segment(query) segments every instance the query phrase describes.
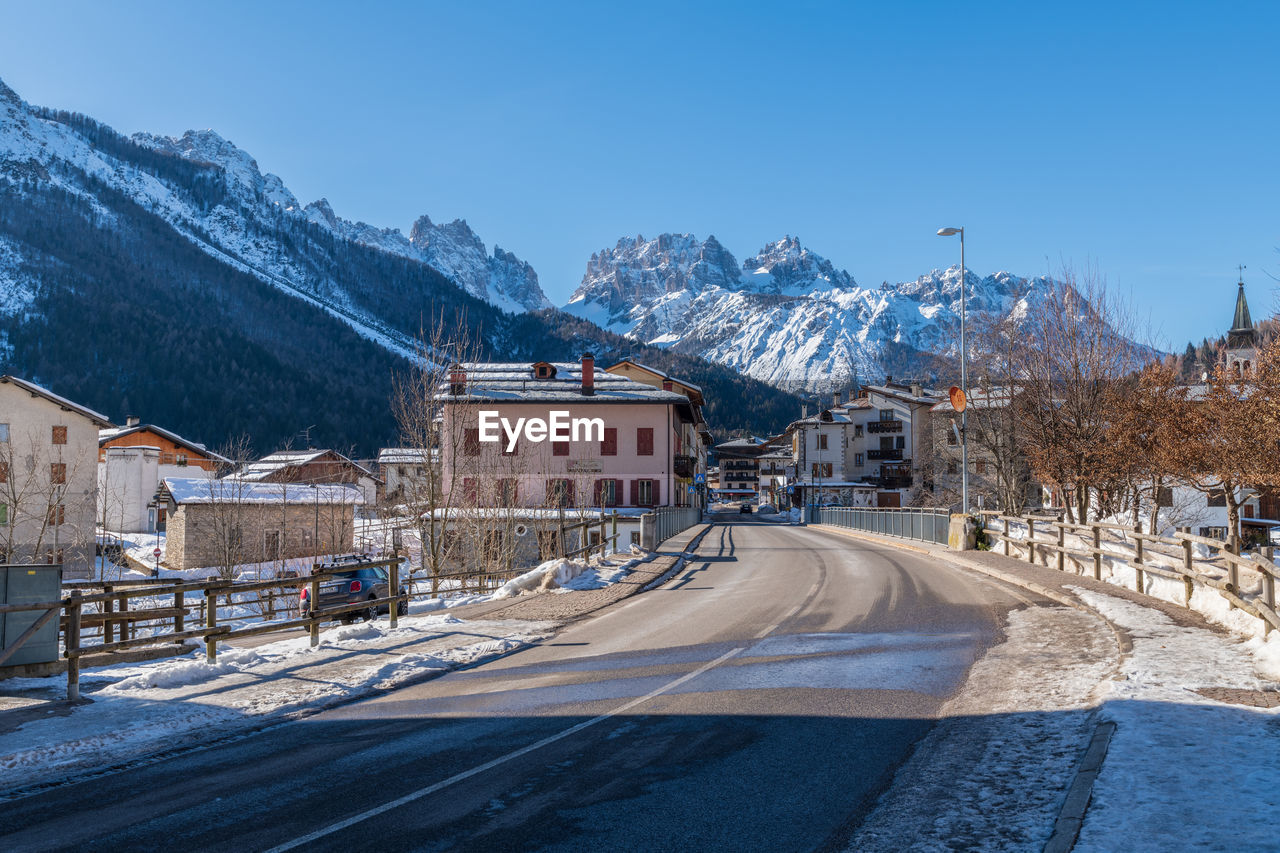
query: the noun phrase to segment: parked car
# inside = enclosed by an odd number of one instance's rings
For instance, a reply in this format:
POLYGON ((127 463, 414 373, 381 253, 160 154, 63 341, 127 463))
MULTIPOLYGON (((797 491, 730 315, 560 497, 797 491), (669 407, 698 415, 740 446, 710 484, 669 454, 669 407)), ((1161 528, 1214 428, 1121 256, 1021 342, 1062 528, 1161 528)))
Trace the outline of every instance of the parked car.
MULTIPOLYGON (((385 566, 346 568, 339 566, 322 566, 319 571, 335 573, 333 577, 320 583, 316 610, 388 597, 390 577, 385 566)), ((365 610, 348 611, 337 616, 345 623, 350 622, 359 617, 369 620, 375 619, 379 613, 389 613, 389 606, 384 605, 371 605, 365 610)), ((305 585, 300 592, 300 605, 303 612, 309 609, 310 587, 305 585)), ((407 601, 399 601, 397 615, 407 615, 407 601)), ((405 585, 401 583, 398 591, 401 596, 408 594, 405 585)))
POLYGON ((740 514, 751 514, 753 510, 751 504, 747 502, 743 502, 740 506, 740 514))

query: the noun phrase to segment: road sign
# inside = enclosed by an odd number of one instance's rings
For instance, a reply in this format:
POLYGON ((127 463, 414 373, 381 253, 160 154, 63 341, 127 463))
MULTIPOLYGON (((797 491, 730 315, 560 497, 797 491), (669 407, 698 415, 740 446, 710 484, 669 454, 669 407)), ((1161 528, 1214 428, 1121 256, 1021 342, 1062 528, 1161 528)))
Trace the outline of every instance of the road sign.
POLYGON ((787 493, 790 494, 794 494, 794 486, 789 484, 786 488, 787 493))
POLYGON ((694 485, 690 484, 687 488, 689 494, 693 494, 697 491, 694 485))
POLYGON ((967 404, 967 399, 963 390, 957 386, 951 386, 948 393, 951 404, 956 412, 963 412, 967 404))
POLYGON ((706 482, 706 477, 705 473, 696 473, 695 476, 695 483, 702 484, 706 482))
POLYGON ((153 557, 158 561, 162 555, 162 550, 158 547, 153 550, 153 557))

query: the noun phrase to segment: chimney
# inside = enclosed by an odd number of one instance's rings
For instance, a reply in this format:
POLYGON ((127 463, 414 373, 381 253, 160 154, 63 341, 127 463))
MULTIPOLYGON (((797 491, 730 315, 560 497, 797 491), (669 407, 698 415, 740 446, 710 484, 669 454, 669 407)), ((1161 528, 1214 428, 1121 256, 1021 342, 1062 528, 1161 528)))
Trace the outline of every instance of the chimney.
POLYGON ((890 374, 886 374, 885 385, 890 387, 893 383, 893 376, 890 374))
POLYGON ((581 393, 585 396, 590 396, 594 394, 594 355, 589 352, 582 354, 581 363, 582 372, 581 387, 581 393))
POLYGON ((662 390, 667 391, 673 391, 673 384, 671 380, 664 380, 662 383, 662 390))
POLYGON ((911 392, 912 396, 917 397, 923 396, 923 388, 921 384, 917 383, 913 383, 911 386, 911 392))
POLYGON ((126 427, 134 427, 139 426, 140 422, 140 418, 136 416, 126 416, 126 427))
POLYGON ((833 392, 833 404, 832 408, 838 408, 841 403, 841 392, 837 390, 833 392))
POLYGON ((461 364, 453 364, 450 369, 449 379, 450 393, 453 396, 460 396, 466 393, 466 383, 467 379, 465 371, 461 364))

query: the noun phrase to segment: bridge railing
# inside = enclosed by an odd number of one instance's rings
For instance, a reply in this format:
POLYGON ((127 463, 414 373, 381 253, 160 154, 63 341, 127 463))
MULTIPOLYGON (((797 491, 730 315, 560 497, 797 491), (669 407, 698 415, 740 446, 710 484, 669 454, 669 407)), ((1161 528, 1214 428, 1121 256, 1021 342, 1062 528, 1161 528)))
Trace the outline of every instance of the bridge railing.
POLYGON ((826 507, 808 507, 806 512, 807 522, 825 524, 872 533, 947 545, 950 520, 950 513, 948 509, 920 508, 826 507))

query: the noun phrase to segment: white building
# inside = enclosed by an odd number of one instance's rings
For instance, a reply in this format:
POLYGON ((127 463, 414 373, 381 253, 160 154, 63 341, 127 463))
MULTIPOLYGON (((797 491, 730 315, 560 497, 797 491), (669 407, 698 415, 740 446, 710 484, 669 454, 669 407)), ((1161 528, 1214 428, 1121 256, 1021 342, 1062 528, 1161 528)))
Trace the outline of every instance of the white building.
POLYGON ((230 461, 200 444, 154 425, 139 423, 137 418, 129 418, 125 426, 100 430, 98 435, 99 455, 97 470, 98 499, 97 524, 108 531, 131 533, 165 530, 167 510, 154 501, 164 478, 210 478, 215 476, 218 468, 230 468, 230 461))

